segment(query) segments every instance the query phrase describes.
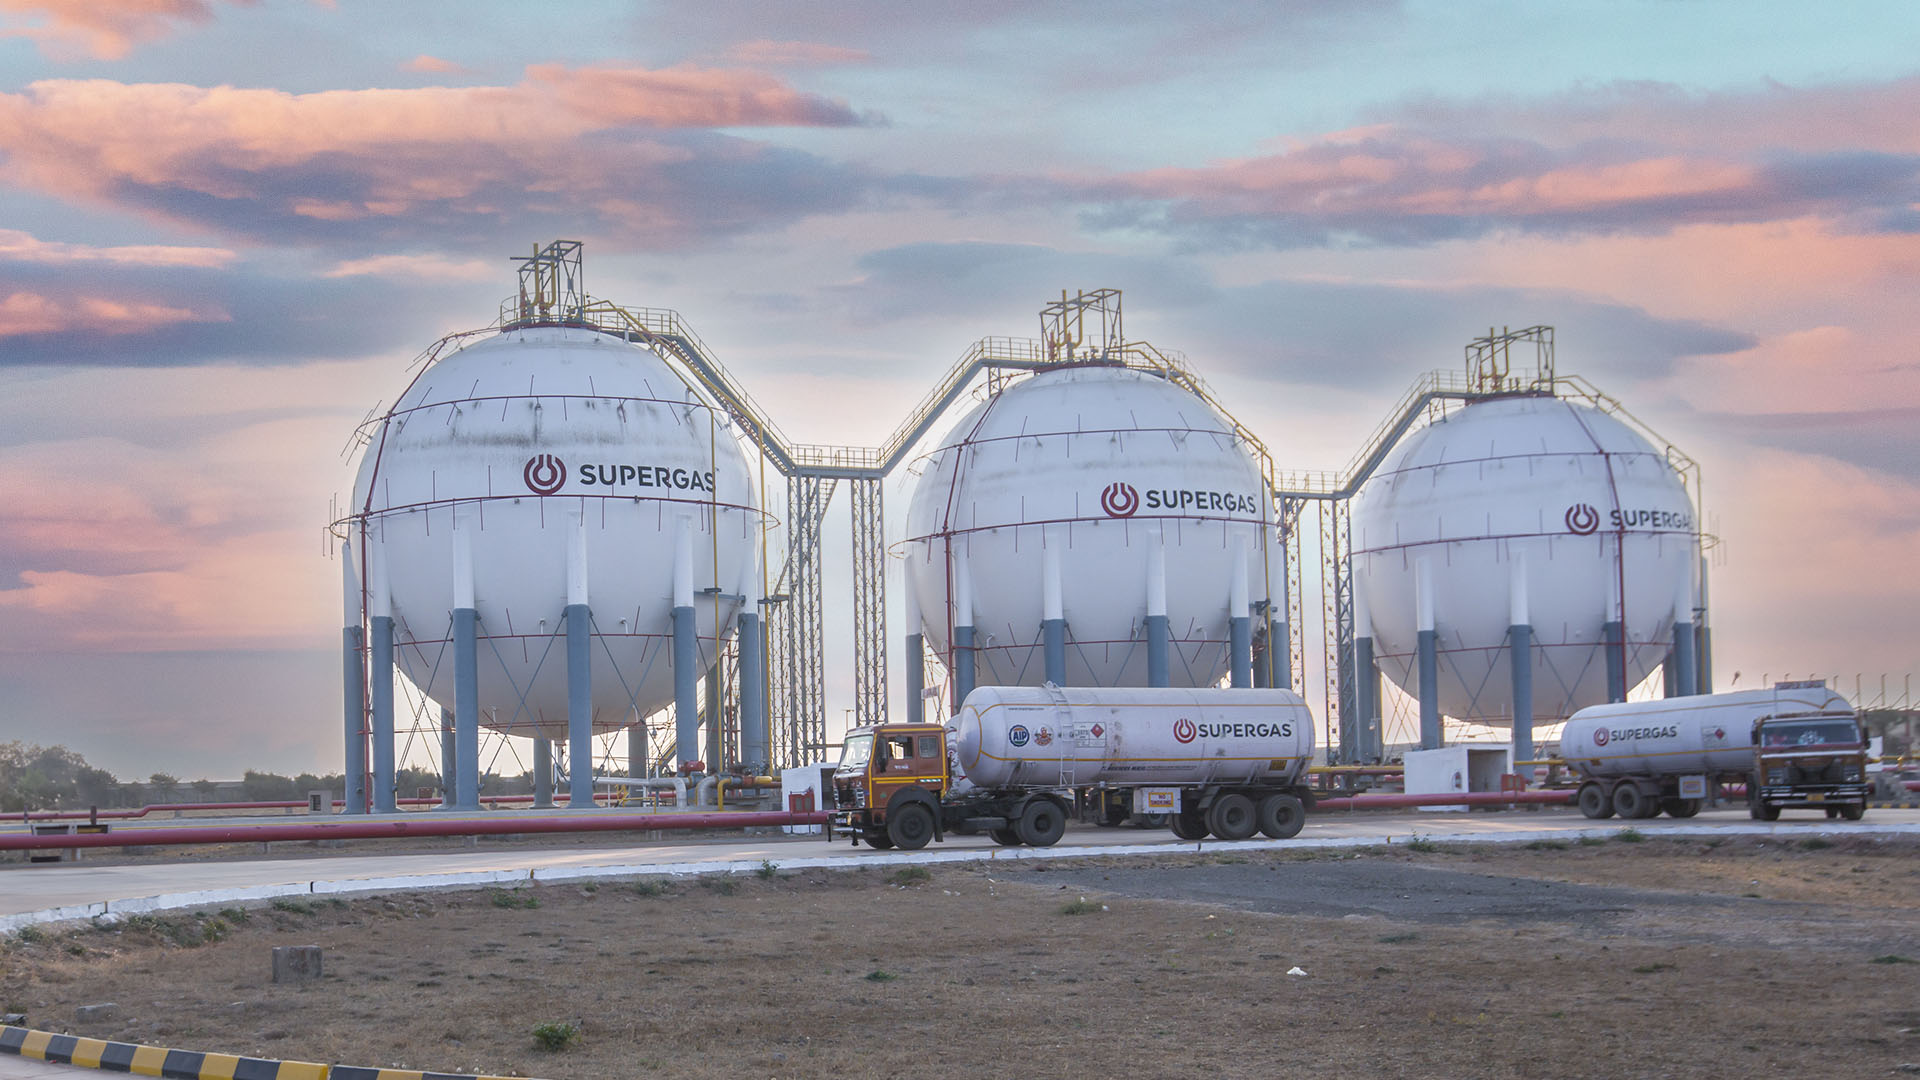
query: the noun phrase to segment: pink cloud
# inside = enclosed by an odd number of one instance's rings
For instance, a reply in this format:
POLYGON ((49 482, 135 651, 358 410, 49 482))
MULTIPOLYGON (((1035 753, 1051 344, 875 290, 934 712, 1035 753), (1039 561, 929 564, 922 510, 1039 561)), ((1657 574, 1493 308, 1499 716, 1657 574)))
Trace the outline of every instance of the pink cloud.
POLYGON ((328 278, 367 276, 423 278, 439 280, 494 281, 501 277, 498 260, 458 259, 440 255, 418 255, 390 254, 343 261, 321 275, 328 278))
MULTIPOLYGON (((25 36, 39 41, 43 50, 58 54, 77 48, 98 59, 119 59, 129 54, 134 44, 168 35, 181 23, 209 23, 215 15, 212 0, 0 0, 0 12, 11 13, 7 24, 0 27, 0 36, 25 36), (24 26, 16 22, 23 16, 29 20, 24 26)), ((251 4, 255 0, 225 0, 232 4, 251 4)))
POLYGON ((230 316, 217 309, 198 309, 94 296, 80 296, 56 299, 38 293, 16 292, 0 300, 0 337, 84 330, 97 334, 124 335, 147 333, 160 326, 181 323, 230 322, 230 316))
POLYGON ((402 70, 419 73, 459 73, 466 70, 463 66, 451 61, 426 54, 420 54, 400 65, 402 70))
POLYGON ((801 41, 778 41, 765 39, 743 42, 729 48, 725 55, 731 61, 752 66, 819 66, 864 63, 872 58, 865 50, 801 41))
POLYGON ((517 86, 438 87, 290 93, 277 90, 84 80, 46 80, 0 98, 0 143, 9 149, 0 177, 34 189, 137 209, 166 218, 250 233, 340 234, 340 226, 377 221, 383 231, 418 228, 444 236, 450 219, 539 221, 550 216, 606 218, 605 227, 654 233, 663 242, 706 223, 725 230, 853 198, 823 162, 710 133, 716 127, 854 123, 848 107, 751 71, 684 68, 659 69, 538 65, 517 86), (724 175, 734 186, 716 197, 717 181, 724 175))
POLYGON ((107 247, 44 241, 19 230, 0 229, 0 260, 44 264, 106 263, 121 266, 206 269, 226 266, 237 258, 236 252, 224 248, 146 245, 112 246, 107 247))

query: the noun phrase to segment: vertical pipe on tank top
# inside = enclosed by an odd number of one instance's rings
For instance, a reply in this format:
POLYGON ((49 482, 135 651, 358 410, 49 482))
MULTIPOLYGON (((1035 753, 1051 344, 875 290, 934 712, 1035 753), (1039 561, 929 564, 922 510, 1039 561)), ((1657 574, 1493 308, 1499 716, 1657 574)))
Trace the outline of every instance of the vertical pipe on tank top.
POLYGON ((570 513, 567 559, 568 601, 563 612, 566 635, 568 726, 568 808, 594 808, 593 779, 591 652, 591 619, 586 528, 583 512, 577 510, 570 513))
POLYGON ((969 564, 965 554, 956 552, 951 555, 953 562, 953 606, 955 623, 953 648, 954 682, 951 709, 952 715, 957 715, 960 707, 974 687, 976 674, 971 580, 969 564))
POLYGON ((366 683, 363 656, 362 595, 355 569, 352 543, 342 544, 343 584, 343 680, 345 771, 344 809, 347 814, 364 813, 366 799, 365 782, 366 758, 364 727, 366 717, 366 683))
POLYGON ((371 802, 374 813, 397 813, 394 789, 395 749, 393 624, 390 589, 384 544, 369 538, 366 551, 368 566, 369 660, 369 695, 372 751, 371 802))
POLYGON ((442 765, 441 784, 441 809, 451 808, 454 803, 456 748, 456 733, 455 715, 452 709, 441 707, 439 719, 441 760, 442 765))
POLYGON ((453 632, 454 644, 455 756, 454 809, 476 811, 479 807, 479 722, 477 632, 478 626, 472 553, 472 525, 456 510, 453 534, 453 632))
POLYGON ((1420 747, 1424 749, 1440 748, 1443 737, 1438 701, 1437 638, 1431 563, 1425 555, 1415 561, 1418 686, 1420 701, 1420 747))
POLYGON ((681 768, 697 760, 700 754, 697 649, 693 600, 693 553, 691 516, 682 515, 676 523, 674 563, 672 621, 672 663, 675 694, 676 753, 681 768))
POLYGON ((1233 559, 1230 573, 1228 609, 1229 619, 1229 657, 1230 685, 1234 688, 1250 688, 1252 684, 1252 635, 1248 565, 1248 553, 1242 544, 1236 542, 1232 543, 1233 559))
POLYGON ((1063 530, 1043 526, 1043 613, 1042 630, 1045 679, 1057 686, 1064 686, 1066 682, 1066 640, 1061 563, 1064 545, 1063 530))
POLYGON ((1358 764, 1368 757, 1371 746, 1370 735, 1377 710, 1377 681, 1370 677, 1374 670, 1374 641, 1370 614, 1363 591, 1355 589, 1353 599, 1355 697, 1355 716, 1340 726, 1340 762, 1347 764, 1358 764))
POLYGON ((1148 682, 1149 687, 1166 687, 1170 685, 1170 627, 1167 607, 1166 568, 1164 534, 1156 527, 1150 530, 1148 541, 1146 612, 1148 682))
POLYGON ((905 612, 905 625, 908 631, 905 640, 906 666, 906 723, 915 724, 924 722, 925 690, 924 641, 921 622, 922 613, 914 587, 912 575, 908 573, 903 580, 905 612))
POLYGON ((1513 757, 1515 770, 1530 777, 1532 766, 1521 767, 1518 762, 1534 760, 1532 683, 1531 622, 1526 553, 1522 550, 1512 553, 1510 565, 1509 606, 1509 656, 1513 705, 1513 757))

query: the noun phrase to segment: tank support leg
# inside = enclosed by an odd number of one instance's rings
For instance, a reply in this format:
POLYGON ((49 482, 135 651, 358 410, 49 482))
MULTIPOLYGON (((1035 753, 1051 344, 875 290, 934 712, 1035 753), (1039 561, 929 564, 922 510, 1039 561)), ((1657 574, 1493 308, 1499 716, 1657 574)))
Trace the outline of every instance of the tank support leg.
POLYGON ((1164 614, 1146 616, 1147 639, 1148 685, 1152 687, 1166 687, 1170 685, 1170 635, 1169 618, 1164 614))
POLYGON ((1369 737, 1373 718, 1377 711, 1377 684, 1371 676, 1374 670, 1374 639, 1368 636, 1355 638, 1354 645, 1355 695, 1355 716, 1341 725, 1341 761, 1353 765, 1367 760, 1371 748, 1369 737))
POLYGON ((672 609, 673 644, 672 654, 675 695, 675 712, 677 757, 681 765, 698 760, 700 752, 699 727, 698 676, 694 630, 695 609, 690 605, 672 609))
POLYGON ((1292 675, 1290 625, 1285 619, 1270 622, 1269 653, 1272 659, 1273 687, 1292 690, 1292 675))
POLYGON ((554 805, 553 760, 553 741, 544 737, 536 737, 534 741, 532 770, 535 808, 550 808, 554 805))
POLYGON ((366 771, 365 740, 363 730, 365 709, 364 690, 365 685, 361 648, 362 630, 357 624, 343 628, 343 671, 345 718, 345 813, 358 814, 364 812, 365 802, 364 776, 366 771))
POLYGON ((1526 775, 1531 766, 1522 767, 1519 762, 1534 760, 1532 684, 1531 627, 1525 624, 1510 625, 1510 662, 1513 705, 1513 750, 1515 771, 1526 775))
POLYGON ((479 734, 477 629, 478 613, 474 607, 456 607, 453 611, 455 688, 455 764, 454 809, 476 811, 479 807, 479 734))
POLYGON ((1689 621, 1675 623, 1673 631, 1673 658, 1674 684, 1677 688, 1675 696, 1691 696, 1697 692, 1698 682, 1695 659, 1695 638, 1693 624, 1689 621))
POLYGON ((441 808, 452 808, 454 798, 456 750, 455 720, 453 711, 443 707, 440 712, 440 736, 442 771, 441 782, 441 808))
POLYGON ((907 635, 905 642, 906 660, 906 719, 908 724, 918 724, 924 722, 924 690, 925 686, 924 639, 922 634, 914 633, 907 635))
POLYGON ((717 662, 705 674, 703 689, 704 704, 703 713, 706 719, 705 731, 707 744, 704 759, 708 765, 708 773, 716 773, 722 770, 726 764, 723 726, 722 722, 723 674, 722 666, 717 662))
POLYGON ((1608 702, 1625 702, 1627 693, 1624 648, 1624 627, 1620 621, 1611 620, 1604 623, 1602 629, 1603 650, 1606 668, 1608 702))
POLYGON ((393 690, 394 665, 393 652, 393 621, 390 616, 376 615, 369 620, 371 633, 369 694, 372 744, 372 808, 374 813, 392 813, 397 811, 394 789, 395 753, 395 732, 393 690))
POLYGON ((766 704, 766 666, 763 634, 759 614, 751 606, 739 616, 738 627, 740 685, 739 700, 742 763, 753 776, 766 775, 770 769, 766 704))
POLYGON ((1425 749, 1439 748, 1442 744, 1442 729, 1438 701, 1437 651, 1437 632, 1431 629, 1421 629, 1417 636, 1417 653, 1420 706, 1420 748, 1425 749))
POLYGON ((953 652, 954 666, 952 711, 955 715, 974 687, 976 677, 974 642, 974 628, 970 625, 959 625, 954 628, 954 648, 953 652))
POLYGON ((1235 616, 1230 621, 1230 686, 1237 688, 1248 688, 1252 686, 1252 628, 1250 616, 1235 616))
POLYGON ((1066 624, 1064 619, 1049 619, 1042 622, 1042 630, 1045 674, 1046 680, 1057 686, 1064 686, 1066 682, 1066 624))
POLYGON ((591 609, 587 603, 571 603, 564 609, 568 687, 568 752, 569 786, 568 807, 573 808, 593 808, 593 798, 593 751, 591 733, 592 708, 590 639, 591 609))

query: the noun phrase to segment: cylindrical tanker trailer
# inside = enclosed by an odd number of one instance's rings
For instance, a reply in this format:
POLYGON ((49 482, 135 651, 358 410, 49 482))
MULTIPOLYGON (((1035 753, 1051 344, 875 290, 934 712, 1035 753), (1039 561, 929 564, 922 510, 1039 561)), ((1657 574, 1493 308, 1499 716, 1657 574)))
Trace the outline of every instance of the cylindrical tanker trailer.
POLYGON ((1051 845, 1063 834, 1074 792, 1086 792, 1108 821, 1134 813, 1167 813, 1174 833, 1185 839, 1247 839, 1257 831, 1279 840, 1298 834, 1313 797, 1302 781, 1314 748, 1312 717, 1299 695, 1280 689, 1046 687, 988 686, 972 691, 949 726, 898 724, 856 728, 848 733, 833 784, 836 819, 857 838, 877 847, 919 848, 949 832, 988 832, 999 844, 1051 845))
POLYGON ((1560 756, 1584 780, 1576 799, 1581 811, 1590 818, 1648 818, 1664 811, 1675 817, 1693 817, 1718 783, 1745 783, 1751 817, 1774 821, 1783 807, 1823 808, 1829 817, 1861 818, 1870 788, 1865 775, 1867 740, 1855 712, 1845 699, 1818 681, 1780 683, 1774 688, 1591 706, 1574 713, 1561 733, 1560 756))

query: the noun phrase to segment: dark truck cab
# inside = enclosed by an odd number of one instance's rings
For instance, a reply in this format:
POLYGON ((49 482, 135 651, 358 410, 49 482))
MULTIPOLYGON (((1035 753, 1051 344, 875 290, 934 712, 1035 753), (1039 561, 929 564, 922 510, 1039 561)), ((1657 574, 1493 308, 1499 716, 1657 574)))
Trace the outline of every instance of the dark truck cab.
POLYGON ((1828 818, 1861 819, 1872 789, 1866 773, 1868 738, 1854 713, 1805 714, 1757 719, 1753 730, 1754 764, 1747 790, 1750 816, 1757 820, 1775 821, 1783 808, 1825 809, 1828 818))

